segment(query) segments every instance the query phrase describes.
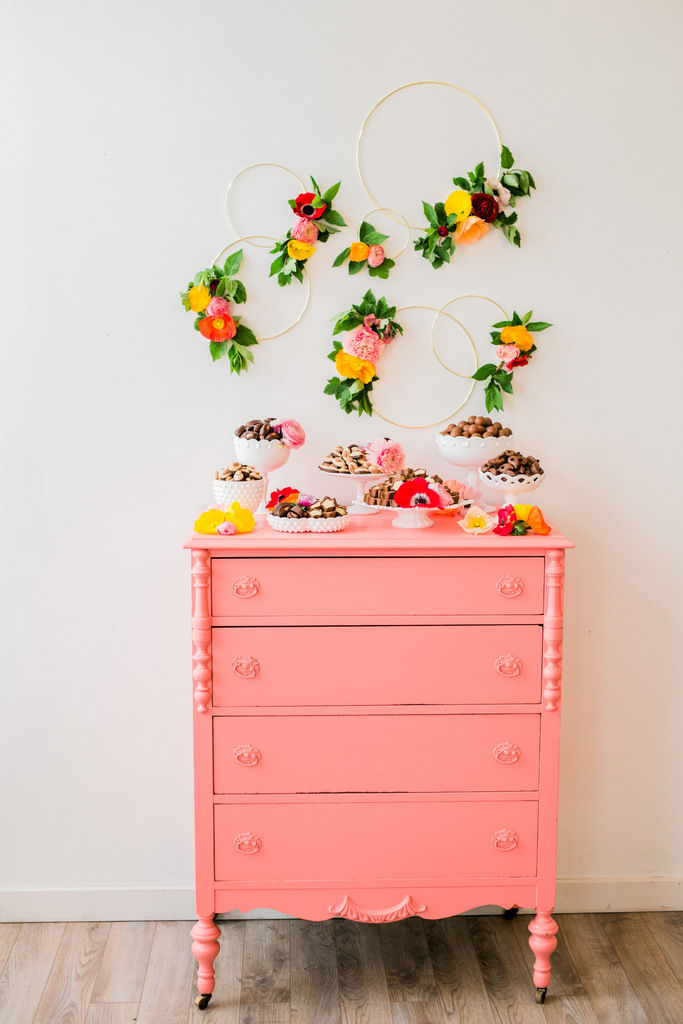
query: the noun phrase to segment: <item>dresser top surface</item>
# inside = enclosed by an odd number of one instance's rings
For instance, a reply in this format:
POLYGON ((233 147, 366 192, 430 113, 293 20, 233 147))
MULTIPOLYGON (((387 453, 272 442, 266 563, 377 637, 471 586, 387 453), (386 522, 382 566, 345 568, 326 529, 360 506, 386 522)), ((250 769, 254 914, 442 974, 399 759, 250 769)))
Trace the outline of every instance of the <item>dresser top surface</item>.
POLYGON ((227 536, 200 534, 193 531, 184 544, 185 548, 209 550, 216 557, 242 557, 246 556, 283 557, 289 554, 302 555, 424 556, 473 555, 499 556, 544 554, 546 550, 572 548, 574 544, 554 528, 545 537, 530 532, 525 536, 502 537, 492 533, 469 535, 461 529, 455 517, 434 517, 434 527, 425 529, 402 529, 393 527, 391 511, 369 516, 350 516, 346 528, 341 532, 324 534, 314 533, 290 534, 277 532, 268 525, 263 516, 256 516, 256 528, 250 533, 227 536))

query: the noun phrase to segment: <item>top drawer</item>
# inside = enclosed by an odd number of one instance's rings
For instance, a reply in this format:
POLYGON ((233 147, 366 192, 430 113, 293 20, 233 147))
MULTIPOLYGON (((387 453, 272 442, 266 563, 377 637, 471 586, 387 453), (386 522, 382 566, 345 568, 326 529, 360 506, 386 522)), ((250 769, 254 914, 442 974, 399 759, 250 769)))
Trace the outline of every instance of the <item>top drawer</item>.
POLYGON ((216 617, 273 617, 304 616, 320 620, 338 617, 427 615, 432 616, 483 614, 489 615, 543 614, 543 556, 523 557, 420 557, 244 558, 212 558, 212 614, 216 617))

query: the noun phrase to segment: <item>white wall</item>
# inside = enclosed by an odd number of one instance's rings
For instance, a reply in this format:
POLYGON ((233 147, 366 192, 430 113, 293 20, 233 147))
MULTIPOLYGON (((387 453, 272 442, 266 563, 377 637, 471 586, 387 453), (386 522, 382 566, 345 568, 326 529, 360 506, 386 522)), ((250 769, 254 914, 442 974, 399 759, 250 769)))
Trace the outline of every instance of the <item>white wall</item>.
MULTIPOLYGON (((343 179, 337 206, 354 226, 370 208, 355 171, 355 143, 362 120, 381 96, 410 80, 439 79, 461 85, 487 105, 518 162, 535 174, 539 192, 520 206, 521 252, 492 236, 436 274, 410 250, 380 291, 399 305, 436 305, 471 291, 553 321, 504 416, 548 468, 548 480, 537 497, 547 516, 577 543, 568 560, 559 868, 561 909, 682 906, 680 591, 677 432, 681 246, 677 222, 683 145, 678 130, 682 9, 674 0, 586 2, 461 4, 450 0, 348 0, 343 4, 95 1, 5 5, 2 190, 3 282, 3 529, 4 641, 0 881, 4 917, 154 916, 192 914, 191 730, 188 556, 180 547, 196 514, 209 501, 212 471, 231 458, 230 433, 244 417, 285 414, 303 421, 309 440, 278 479, 316 488, 315 464, 333 443, 384 433, 383 421, 351 423, 321 391, 328 371, 329 318, 362 295, 367 280, 329 267, 342 245, 332 241, 315 258, 311 307, 298 329, 257 351, 257 364, 245 380, 212 362, 178 300, 178 290, 232 238, 221 209, 225 187, 236 171, 256 161, 276 161, 327 184, 343 179)), ((400 184, 419 156, 409 122, 373 167, 400 184)), ((245 262, 253 316, 275 317, 295 300, 271 290, 245 262)), ((395 430, 413 462, 444 470, 433 451, 433 430, 395 430)), ((447 117, 433 150, 434 168, 457 139, 457 122, 447 117)), ((433 369, 420 363, 419 384, 428 392, 433 369)), ((444 177, 466 170, 444 161, 444 177)), ((288 226, 280 206, 274 234, 288 226)), ((464 413, 483 408, 480 391, 464 413)), ((246 181, 238 212, 249 211, 246 181)))

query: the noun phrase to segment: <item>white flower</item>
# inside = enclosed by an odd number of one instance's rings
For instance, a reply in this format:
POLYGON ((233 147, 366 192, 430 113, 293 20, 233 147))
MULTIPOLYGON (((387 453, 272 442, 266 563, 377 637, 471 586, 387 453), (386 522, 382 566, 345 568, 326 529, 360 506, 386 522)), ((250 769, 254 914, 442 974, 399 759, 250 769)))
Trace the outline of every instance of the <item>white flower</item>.
POLYGON ((505 207, 509 205, 511 192, 503 186, 499 180, 495 178, 489 178, 486 183, 493 193, 502 207, 505 207))

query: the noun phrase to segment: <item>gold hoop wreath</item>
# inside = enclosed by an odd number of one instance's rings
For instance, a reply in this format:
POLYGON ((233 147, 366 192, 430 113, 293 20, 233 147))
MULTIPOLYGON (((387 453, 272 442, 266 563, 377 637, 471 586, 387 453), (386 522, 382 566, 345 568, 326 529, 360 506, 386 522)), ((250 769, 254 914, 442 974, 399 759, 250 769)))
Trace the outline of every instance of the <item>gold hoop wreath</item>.
MULTIPOLYGON (((471 386, 464 400, 453 410, 433 422, 421 424, 402 423, 391 419, 378 411, 375 397, 373 395, 373 412, 386 422, 392 425, 409 429, 421 429, 435 426, 451 418, 466 404, 473 392, 476 382, 472 380, 471 386)), ((397 309, 396 315, 405 310, 418 309, 424 309, 434 312, 436 316, 432 325, 432 332, 431 336, 433 349, 433 327, 439 315, 446 316, 461 328, 470 343, 474 357, 475 366, 473 372, 478 369, 478 361, 476 349, 473 340, 463 324, 450 314, 441 309, 435 307, 419 305, 412 305, 397 309)), ((458 374, 464 378, 466 375, 458 374)))
POLYGON ((443 361, 436 350, 434 339, 434 329, 440 315, 450 316, 444 311, 450 306, 456 302, 469 298, 481 300, 492 303, 503 315, 507 319, 508 315, 501 305, 489 297, 475 294, 466 294, 450 300, 438 311, 433 321, 430 335, 432 350, 437 360, 449 373, 462 378, 468 378, 470 374, 462 374, 454 370, 445 363, 443 361))
MULTIPOLYGON (((214 264, 218 265, 221 258, 234 246, 241 242, 245 242, 253 245, 259 248, 267 248, 277 240, 264 235, 252 235, 250 236, 241 236, 223 248, 218 254, 214 260, 214 264), (260 245, 252 240, 258 238, 268 239, 268 245, 260 245)), ((282 336, 290 331, 301 321, 307 310, 310 302, 311 294, 311 289, 310 278, 306 269, 304 269, 307 291, 305 303, 298 317, 287 327, 283 330, 273 335, 261 337, 257 339, 259 343, 272 340, 282 336)))
MULTIPOLYGON (((405 251, 410 243, 410 231, 411 227, 406 219, 399 211, 386 207, 376 207, 361 218, 361 223, 365 221, 370 217, 377 213, 383 213, 387 214, 392 213, 399 217, 401 221, 394 221, 396 224, 402 222, 406 229, 407 233, 406 241, 401 249, 394 255, 387 254, 387 258, 394 260, 398 259, 405 251)), ((393 221, 393 217, 387 218, 393 221)))
MULTIPOLYGON (((421 86, 440 86, 454 90, 468 97, 480 107, 491 123, 494 131, 500 155, 502 148, 502 144, 499 132, 491 114, 481 101, 468 91, 451 83, 427 80, 409 83, 394 89, 382 98, 371 110, 364 120, 358 139, 356 155, 358 172, 363 188, 375 207, 386 210, 386 207, 381 207, 379 203, 371 193, 366 182, 361 163, 361 150, 363 139, 370 121, 373 116, 379 108, 383 104, 393 96, 405 90, 421 86)), ((421 231, 424 227, 417 225, 408 225, 411 229, 421 231)), ((499 163, 497 177, 499 177, 501 168, 499 163)))
MULTIPOLYGON (((284 171, 290 175, 296 180, 302 191, 305 191, 305 186, 301 179, 292 171, 288 168, 276 163, 268 162, 260 162, 248 166, 239 171, 232 179, 227 188, 225 198, 224 205, 226 218, 231 229, 237 237, 238 240, 246 242, 259 248, 267 248, 267 245, 262 245, 248 240, 255 238, 267 238, 270 236, 260 235, 252 235, 244 236, 237 230, 231 219, 229 209, 229 201, 231 192, 238 179, 243 175, 250 171, 260 167, 274 167, 284 171)), ((273 239, 274 243, 278 239, 273 239)))

